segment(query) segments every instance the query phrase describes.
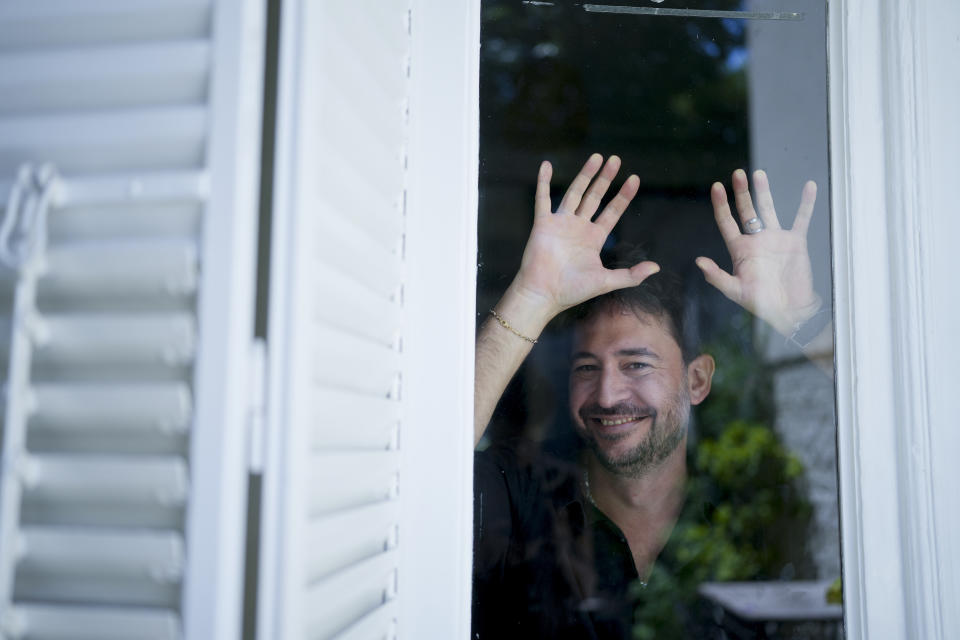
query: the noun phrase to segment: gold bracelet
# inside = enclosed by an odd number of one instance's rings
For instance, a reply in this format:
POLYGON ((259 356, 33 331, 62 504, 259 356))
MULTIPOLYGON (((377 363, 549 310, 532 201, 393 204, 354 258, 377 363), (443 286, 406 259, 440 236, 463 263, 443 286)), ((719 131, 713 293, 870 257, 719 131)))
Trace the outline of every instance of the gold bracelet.
POLYGON ((494 309, 490 309, 490 313, 499 323, 503 327, 511 332, 515 335, 532 344, 537 344, 537 340, 529 337, 521 333, 513 327, 498 313, 494 309))

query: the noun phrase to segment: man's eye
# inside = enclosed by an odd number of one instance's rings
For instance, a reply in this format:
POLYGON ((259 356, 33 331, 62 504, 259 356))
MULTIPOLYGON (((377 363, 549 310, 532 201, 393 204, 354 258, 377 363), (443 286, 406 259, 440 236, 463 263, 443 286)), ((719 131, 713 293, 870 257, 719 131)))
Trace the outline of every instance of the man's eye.
POLYGON ((633 370, 641 370, 646 368, 650 365, 644 362, 631 362, 626 364, 625 368, 633 370))
POLYGON ((595 371, 599 369, 598 365, 590 364, 582 364, 575 367, 574 371, 579 373, 583 373, 595 371))

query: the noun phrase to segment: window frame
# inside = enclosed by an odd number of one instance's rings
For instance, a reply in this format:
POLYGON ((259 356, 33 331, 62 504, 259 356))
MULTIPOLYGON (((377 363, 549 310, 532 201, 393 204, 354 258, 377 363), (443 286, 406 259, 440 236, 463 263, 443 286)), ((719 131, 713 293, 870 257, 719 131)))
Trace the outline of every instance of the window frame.
POLYGON ((446 3, 411 0, 410 118, 405 246, 404 417, 401 452, 401 552, 399 573, 400 613, 400 638, 467 638, 470 634, 473 513, 473 408, 479 128, 480 0, 446 3))
MULTIPOLYGON (((828 1, 828 83, 839 477, 846 637, 947 637, 960 628, 960 616, 951 605, 959 595, 960 547, 947 544, 960 534, 960 468, 949 456, 960 448, 949 390, 960 387, 960 341, 948 325, 960 312, 950 271, 940 268, 956 251, 944 238, 960 236, 959 216, 951 215, 950 162, 960 144, 960 129, 948 106, 960 102, 957 83, 928 81, 938 73, 951 73, 950 64, 960 53, 960 6, 937 0, 920 5, 904 0, 869 3, 828 1), (935 329, 936 344, 925 336, 935 329)), ((453 433, 435 443, 453 458, 441 497, 422 469, 413 469, 403 489, 420 497, 407 507, 411 523, 422 513, 452 506, 447 529, 460 543, 443 547, 450 556, 440 559, 427 543, 409 547, 403 563, 411 567, 433 567, 448 561, 458 567, 430 586, 430 571, 404 597, 402 636, 408 637, 420 613, 453 612, 443 618, 461 637, 469 627, 470 485, 467 439, 472 413, 472 385, 477 179, 479 0, 427 12, 424 0, 414 0, 412 78, 424 71, 411 99, 411 203, 417 203, 408 240, 413 244, 447 232, 443 240, 409 256, 412 270, 434 267, 408 299, 411 323, 433 346, 430 354, 409 349, 409 372, 422 371, 423 389, 411 389, 412 415, 431 410, 419 403, 436 396, 436 383, 455 390, 449 408, 453 433), (463 53, 445 65, 445 83, 426 81, 424 61, 441 69, 440 59, 458 48, 463 53), (461 106, 459 116, 432 122, 429 105, 461 106), (445 290, 457 304, 439 304, 429 291, 445 290), (444 206, 442 193, 455 195, 454 206, 444 206), (429 330, 450 322, 440 335, 429 330), (452 350, 440 358, 441 342, 452 350), (437 376, 439 365, 455 365, 437 376), (436 264, 451 265, 439 274, 436 264)), ((411 463, 431 448, 426 431, 420 444, 405 443, 411 463)))
POLYGON ((942 104, 954 104, 960 94, 954 83, 930 83, 937 71, 947 73, 958 49, 957 7, 939 0, 921 6, 904 0, 877 3, 831 2, 829 8, 829 83, 839 471, 846 632, 849 638, 886 637, 944 638, 959 627, 956 612, 958 551, 947 546, 960 529, 955 488, 959 473, 943 451, 960 448, 946 408, 949 399, 936 391, 957 387, 958 339, 947 331, 937 332, 937 345, 928 340, 931 330, 960 311, 948 272, 934 267, 950 258, 949 247, 937 238, 956 236, 960 227, 948 213, 948 152, 960 143, 960 130, 942 104))

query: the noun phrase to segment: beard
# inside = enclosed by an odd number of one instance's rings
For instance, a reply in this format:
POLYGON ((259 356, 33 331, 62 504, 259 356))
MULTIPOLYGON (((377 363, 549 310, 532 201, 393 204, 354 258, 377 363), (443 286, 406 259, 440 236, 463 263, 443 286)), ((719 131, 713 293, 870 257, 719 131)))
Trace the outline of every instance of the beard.
MULTIPOLYGON (((663 412, 651 407, 640 407, 628 404, 619 404, 612 407, 601 407, 595 404, 581 408, 579 413, 582 424, 589 424, 586 416, 621 415, 649 416, 651 423, 650 428, 641 441, 628 450, 615 454, 602 447, 595 434, 587 428, 577 430, 578 434, 590 448, 603 467, 610 472, 623 477, 639 478, 658 466, 671 455, 684 440, 690 413, 689 392, 682 384, 680 390, 663 412)), ((622 433, 603 438, 604 442, 611 443, 630 437, 633 433, 622 433)))

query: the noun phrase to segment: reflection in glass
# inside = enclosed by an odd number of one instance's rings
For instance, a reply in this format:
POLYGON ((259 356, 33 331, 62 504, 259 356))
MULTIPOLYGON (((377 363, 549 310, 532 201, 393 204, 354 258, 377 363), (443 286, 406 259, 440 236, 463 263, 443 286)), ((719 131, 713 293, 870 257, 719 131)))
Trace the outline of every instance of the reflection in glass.
MULTIPOLYGON (((635 264, 637 247, 676 277, 682 290, 683 331, 717 362, 708 396, 691 413, 686 442, 686 478, 679 511, 653 564, 633 571, 627 629, 610 622, 600 599, 569 600, 571 611, 538 595, 552 591, 535 582, 553 574, 530 567, 531 545, 519 543, 509 507, 499 512, 494 488, 475 504, 480 537, 489 540, 496 526, 512 526, 510 557, 500 558, 496 570, 514 572, 509 584, 476 583, 475 622, 511 614, 484 610, 484 588, 542 607, 519 622, 521 626, 549 612, 554 630, 591 628, 602 637, 752 637, 757 633, 804 638, 837 637, 840 607, 828 601, 828 588, 840 575, 830 326, 830 283, 824 7, 822 3, 717 1, 684 3, 686 9, 801 14, 802 20, 760 20, 587 12, 577 5, 484 1, 481 80, 480 250, 477 297, 478 325, 485 322, 518 271, 531 226, 537 167, 544 158, 552 162, 552 207, 556 210, 566 189, 591 152, 620 155, 623 166, 608 199, 632 172, 640 177, 639 192, 604 244, 605 259, 635 264), (731 171, 765 169, 781 223, 789 230, 807 179, 820 187, 807 238, 818 312, 801 327, 777 326, 758 320, 706 282, 694 259, 704 255, 729 272, 732 258, 712 214, 710 184, 723 181, 733 207, 731 171), (524 572, 532 583, 526 591, 512 593, 524 572)), ((577 377, 591 372, 571 373, 571 344, 583 345, 583 335, 556 321, 546 328, 501 399, 478 448, 492 452, 477 468, 503 478, 497 452, 521 447, 519 459, 552 462, 519 467, 547 474, 554 492, 571 478, 574 493, 590 500, 590 475, 584 473, 583 441, 576 436, 577 377)), ((607 525, 587 507, 585 523, 564 521, 564 535, 530 536, 553 545, 579 545, 581 529, 588 531, 593 558, 565 552, 542 557, 563 557, 579 593, 592 593, 589 581, 617 580, 617 566, 598 574, 596 559, 618 557, 599 549, 606 537, 615 548, 622 528, 607 525), (582 560, 593 568, 579 574, 575 565, 582 560)), ((536 501, 513 509, 538 509, 536 501)), ((478 476, 478 488, 492 481, 478 476)))

